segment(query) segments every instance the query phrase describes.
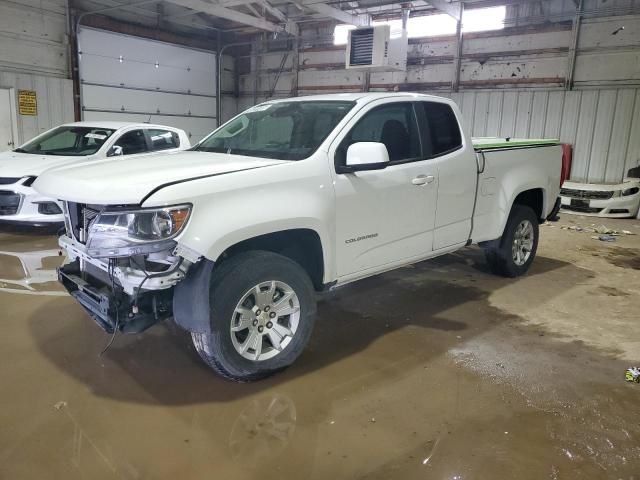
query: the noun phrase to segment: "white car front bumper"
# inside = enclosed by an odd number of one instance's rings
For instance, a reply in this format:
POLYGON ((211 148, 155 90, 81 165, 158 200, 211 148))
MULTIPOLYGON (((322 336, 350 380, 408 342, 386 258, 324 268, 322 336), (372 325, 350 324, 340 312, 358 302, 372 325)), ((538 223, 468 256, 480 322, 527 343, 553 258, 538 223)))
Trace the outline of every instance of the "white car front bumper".
POLYGON ((0 223, 6 223, 36 225, 50 225, 64 222, 64 216, 62 212, 62 203, 44 196, 37 193, 31 186, 25 185, 30 179, 30 177, 24 177, 12 183, 8 183, 6 179, 0 179, 0 223))
POLYGON ((563 185, 560 193, 561 199, 561 208, 564 213, 614 218, 620 218, 637 217, 640 205, 640 179, 630 179, 622 183, 613 185, 595 184, 586 184, 566 181, 563 185), (623 192, 636 192, 626 195, 622 195, 623 192))

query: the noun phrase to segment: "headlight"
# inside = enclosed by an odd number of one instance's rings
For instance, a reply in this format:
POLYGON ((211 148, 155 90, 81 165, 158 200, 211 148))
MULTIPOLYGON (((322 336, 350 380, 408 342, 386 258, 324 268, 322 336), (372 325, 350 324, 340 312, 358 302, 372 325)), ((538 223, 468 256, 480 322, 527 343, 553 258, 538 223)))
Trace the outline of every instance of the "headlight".
POLYGON ((87 247, 89 254, 95 257, 125 256, 164 250, 170 247, 169 242, 182 230, 188 219, 191 209, 187 204, 168 208, 110 211, 102 211, 89 229, 87 247))
POLYGON ((640 188, 638 187, 633 187, 622 191, 622 196, 628 196, 637 194, 640 190, 640 188))

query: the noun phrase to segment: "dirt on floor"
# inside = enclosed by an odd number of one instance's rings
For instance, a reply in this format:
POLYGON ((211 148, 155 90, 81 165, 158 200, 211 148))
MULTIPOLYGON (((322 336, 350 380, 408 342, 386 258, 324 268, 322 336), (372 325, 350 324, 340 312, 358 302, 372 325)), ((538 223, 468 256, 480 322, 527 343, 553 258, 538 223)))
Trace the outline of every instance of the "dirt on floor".
POLYGON ((117 336, 112 347, 100 357, 108 338, 56 283, 55 267, 61 263, 54 236, 4 229, 0 234, 0 479, 263 479, 640 479, 640 385, 624 382, 625 368, 640 364, 640 221, 616 221, 564 215, 560 222, 543 225, 537 258, 528 276, 513 281, 489 275, 481 250, 475 247, 340 288, 320 299, 319 315, 311 345, 292 368, 272 379, 252 384, 232 384, 216 376, 200 362, 187 335, 169 322, 136 336, 117 336), (591 225, 630 231, 606 243, 595 238, 591 225))

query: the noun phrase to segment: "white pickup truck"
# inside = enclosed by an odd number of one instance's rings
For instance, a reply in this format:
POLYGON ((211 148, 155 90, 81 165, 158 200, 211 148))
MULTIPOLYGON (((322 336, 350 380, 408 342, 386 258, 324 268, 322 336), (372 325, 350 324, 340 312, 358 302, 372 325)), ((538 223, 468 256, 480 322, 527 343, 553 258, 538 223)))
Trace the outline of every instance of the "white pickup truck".
POLYGON ((559 194, 562 151, 556 140, 479 139, 473 143, 462 127, 458 107, 449 99, 410 93, 366 93, 317 96, 272 101, 253 107, 224 124, 189 151, 127 159, 116 159, 48 170, 33 185, 40 193, 63 200, 67 231, 59 240, 70 261, 59 270, 59 279, 96 322, 109 333, 137 333, 168 317, 190 332, 196 349, 208 365, 229 380, 248 381, 263 378, 291 364, 307 344, 314 324, 316 293, 402 266, 455 251, 473 243, 482 245, 492 271, 512 278, 527 273, 536 253, 539 223, 549 215, 559 194))

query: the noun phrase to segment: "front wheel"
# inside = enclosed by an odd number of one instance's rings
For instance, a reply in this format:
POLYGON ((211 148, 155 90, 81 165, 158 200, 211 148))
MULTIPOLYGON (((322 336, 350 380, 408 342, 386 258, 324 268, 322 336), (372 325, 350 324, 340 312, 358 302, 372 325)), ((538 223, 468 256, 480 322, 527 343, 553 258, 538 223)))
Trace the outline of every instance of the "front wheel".
POLYGON ((493 273, 507 277, 515 277, 523 275, 528 271, 536 254, 538 243, 539 223, 535 212, 528 206, 515 204, 510 214, 502 237, 485 249, 486 259, 493 273))
POLYGON ((213 275, 210 290, 211 334, 192 333, 193 344, 203 361, 221 375, 233 381, 244 382, 261 379, 279 371, 293 363, 307 344, 313 328, 316 309, 314 292, 310 278, 298 264, 286 257, 269 252, 255 251, 239 254, 224 262, 213 275))

